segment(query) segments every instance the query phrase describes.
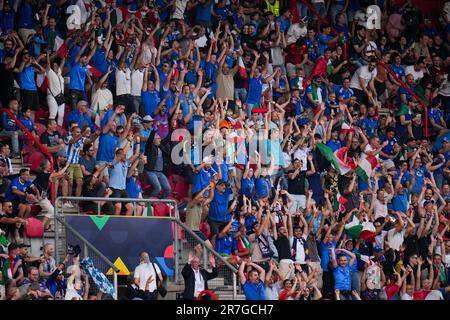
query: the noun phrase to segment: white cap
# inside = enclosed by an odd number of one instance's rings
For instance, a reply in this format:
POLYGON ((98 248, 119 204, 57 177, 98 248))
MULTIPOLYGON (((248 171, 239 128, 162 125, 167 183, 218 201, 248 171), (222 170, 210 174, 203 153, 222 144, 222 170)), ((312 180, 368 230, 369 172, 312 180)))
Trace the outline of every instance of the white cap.
POLYGON ((143 121, 146 122, 154 121, 154 120, 150 115, 146 115, 145 117, 144 115, 143 121))

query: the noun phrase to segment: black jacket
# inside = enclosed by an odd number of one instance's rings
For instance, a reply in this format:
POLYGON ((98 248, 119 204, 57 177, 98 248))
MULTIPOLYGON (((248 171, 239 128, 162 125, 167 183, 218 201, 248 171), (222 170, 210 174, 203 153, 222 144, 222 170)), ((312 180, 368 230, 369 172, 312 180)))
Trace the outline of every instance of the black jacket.
MULTIPOLYGON (((145 155, 147 158, 147 163, 145 166, 145 170, 150 171, 154 171, 158 153, 158 147, 154 145, 153 141, 156 133, 154 129, 150 134, 145 146, 145 155)), ((167 137, 162 140, 159 147, 162 153, 163 161, 163 173, 167 174, 168 170, 168 165, 170 161, 170 134, 168 134, 167 137)))
MULTIPOLYGON (((182 275, 184 279, 185 287, 183 298, 186 300, 196 300, 198 297, 194 297, 195 285, 195 275, 190 264, 186 263, 182 270, 182 275)), ((200 272, 204 280, 205 284, 205 289, 208 289, 207 281, 216 278, 218 275, 218 271, 217 267, 213 267, 212 272, 209 272, 204 269, 200 269, 200 272)))

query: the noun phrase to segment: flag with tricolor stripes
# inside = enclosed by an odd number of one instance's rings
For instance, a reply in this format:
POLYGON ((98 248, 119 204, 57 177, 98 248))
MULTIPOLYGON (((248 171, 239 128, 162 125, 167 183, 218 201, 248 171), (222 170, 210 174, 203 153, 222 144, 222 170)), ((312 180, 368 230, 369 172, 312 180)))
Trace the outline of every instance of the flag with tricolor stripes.
POLYGON ((41 92, 42 92, 46 93, 49 86, 49 79, 48 81, 47 73, 38 73, 36 76, 36 84, 41 92))
POLYGON ((91 65, 89 65, 87 66, 88 72, 94 77, 99 78, 103 75, 101 73, 98 69, 91 65))
POLYGON ((378 165, 378 160, 375 156, 367 155, 366 156, 361 158, 360 164, 356 167, 356 171, 359 177, 363 180, 367 182, 371 176, 372 176, 374 171, 378 165))
POLYGON ((349 148, 343 147, 339 149, 334 152, 331 148, 326 145, 322 143, 317 144, 318 149, 321 153, 332 165, 340 174, 345 175, 350 171, 355 170, 356 167, 353 158, 347 156, 349 148))
POLYGON ((239 61, 238 59, 239 65, 239 75, 243 78, 247 78, 247 74, 243 60, 241 56, 239 56, 239 61))
POLYGON ((338 192, 336 193, 335 193, 333 201, 333 207, 336 211, 337 210, 342 213, 345 212, 345 204, 349 201, 338 192))
POLYGON ((345 227, 345 233, 351 238, 356 239, 360 239, 368 241, 373 242, 374 239, 376 235, 376 229, 373 224, 372 222, 368 221, 360 222, 357 216, 358 215, 353 215, 352 221, 346 224, 345 227))
POLYGON ((55 51, 58 57, 63 58, 67 55, 68 51, 67 41, 58 36, 56 36, 53 51, 55 51))
POLYGON ((341 133, 346 134, 351 132, 355 132, 354 131, 353 127, 352 127, 345 122, 344 122, 341 127, 341 133))

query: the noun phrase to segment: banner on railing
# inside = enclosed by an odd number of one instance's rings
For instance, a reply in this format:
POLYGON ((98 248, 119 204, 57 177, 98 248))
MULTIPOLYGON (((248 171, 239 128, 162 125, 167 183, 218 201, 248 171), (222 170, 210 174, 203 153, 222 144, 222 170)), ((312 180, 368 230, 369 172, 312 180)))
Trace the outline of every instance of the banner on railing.
MULTIPOLYGON (((85 238, 116 266, 120 270, 119 275, 129 275, 139 263, 139 254, 144 251, 148 252, 151 260, 157 263, 165 275, 171 277, 174 273, 174 259, 172 221, 169 219, 152 217, 99 216, 73 215, 65 215, 65 221, 85 238)), ((112 274, 112 269, 107 272, 112 274)))

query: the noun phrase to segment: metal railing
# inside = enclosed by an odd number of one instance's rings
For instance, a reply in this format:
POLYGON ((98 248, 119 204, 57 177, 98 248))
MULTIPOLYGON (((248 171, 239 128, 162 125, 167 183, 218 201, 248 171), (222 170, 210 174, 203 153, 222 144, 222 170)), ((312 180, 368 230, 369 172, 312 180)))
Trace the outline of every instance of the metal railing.
MULTIPOLYGON (((193 251, 196 246, 200 246, 202 251, 202 262, 204 269, 208 269, 208 253, 212 253, 216 259, 216 264, 218 271, 218 278, 207 281, 210 288, 216 286, 216 290, 221 287, 226 288, 232 285, 232 295, 235 300, 237 296, 237 274, 238 270, 216 251, 208 246, 204 240, 203 240, 180 220, 176 218, 172 218, 175 224, 181 227, 185 233, 185 239, 179 239, 180 243, 176 246, 179 250, 175 256, 175 270, 180 270, 175 272, 175 283, 181 283, 181 268, 179 265, 182 260, 183 266, 187 261, 189 251, 193 251)), ((177 234, 179 230, 175 230, 175 234, 177 234)))
MULTIPOLYGON (((179 214, 177 202, 171 199, 147 199, 125 198, 75 197, 57 197, 55 204, 55 209, 56 221, 61 222, 64 216, 62 205, 63 201, 85 201, 124 202, 130 202, 134 204, 139 202, 143 202, 151 204, 158 203, 165 203, 173 206, 173 210, 170 210, 170 216, 166 219, 170 219, 174 224, 174 281, 177 285, 181 283, 181 265, 184 265, 187 261, 189 250, 193 250, 196 245, 202 247, 202 255, 203 268, 208 269, 208 253, 212 253, 215 257, 217 261, 218 275, 218 279, 207 281, 210 286, 222 287, 227 288, 232 285, 232 295, 234 300, 237 296, 237 269, 233 266, 223 257, 212 248, 211 248, 196 234, 179 219, 179 214), (179 234, 179 228, 184 231, 185 239, 180 239, 179 234)), ((57 225, 55 225, 55 248, 57 248, 57 242, 60 237, 59 233, 60 231, 57 225)), ((72 232, 73 228, 69 226, 68 230, 72 232)), ((56 250, 56 257, 58 260, 58 250, 56 250)), ((67 243, 67 232, 66 230, 66 241, 67 243)))
MULTIPOLYGON (((10 110, 5 108, 0 108, 0 112, 4 112, 8 114, 17 124, 24 132, 26 136, 32 140, 42 151, 48 158, 48 159, 50 163, 50 170, 52 174, 54 171, 54 164, 53 157, 47 148, 26 128, 23 124, 10 110)), ((55 204, 55 199, 54 180, 51 180, 50 183, 51 202, 55 204)))
MULTIPOLYGON (((75 245, 79 245, 81 249, 80 257, 80 261, 86 257, 90 257, 92 260, 95 267, 104 274, 113 285, 114 289, 114 294, 113 298, 117 300, 118 298, 118 280, 117 275, 120 270, 106 257, 99 251, 86 239, 72 227, 64 221, 64 217, 59 216, 55 216, 55 230, 59 229, 58 222, 65 231, 65 241, 61 244, 64 244, 64 248, 67 248, 68 244, 75 246, 75 245)), ((99 291, 94 282, 90 278, 90 292, 97 293, 99 291)), ((55 245, 56 255, 57 255, 60 248, 55 245)))
MULTIPOLYGON (((173 217, 178 218, 179 216, 177 202, 171 199, 148 199, 126 198, 112 198, 90 197, 58 197, 55 201, 55 215, 58 216, 64 212, 62 207, 63 201, 67 201, 84 202, 88 201, 91 202, 129 202, 133 203, 133 207, 135 207, 135 204, 141 202, 152 204, 153 203, 165 203, 172 206, 173 210, 169 210, 169 217, 172 217, 173 212, 173 217)), ((179 243, 178 238, 178 234, 176 231, 174 234, 174 252, 178 249, 177 247, 179 243)), ((55 225, 55 249, 57 244, 59 234, 59 230, 55 225)), ((98 214, 100 215, 101 211, 100 204, 98 204, 98 214)), ((58 258, 58 251, 56 251, 56 258, 58 258)), ((179 272, 175 268, 175 273, 179 272)))

